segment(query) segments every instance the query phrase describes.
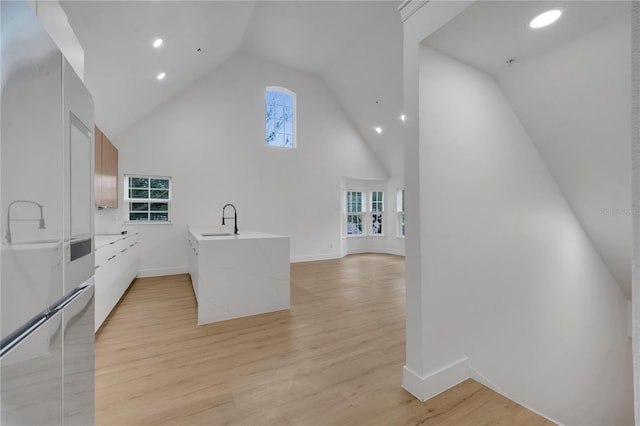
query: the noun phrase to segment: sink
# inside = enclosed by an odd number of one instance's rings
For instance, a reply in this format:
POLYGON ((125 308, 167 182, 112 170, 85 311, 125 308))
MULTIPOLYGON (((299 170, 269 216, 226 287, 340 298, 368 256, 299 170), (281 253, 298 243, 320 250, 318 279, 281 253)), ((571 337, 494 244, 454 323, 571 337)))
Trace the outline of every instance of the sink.
MULTIPOLYGON (((229 233, 201 233, 202 238, 203 237, 222 236, 232 236, 235 234, 229 233)), ((238 233, 237 235, 239 235, 238 233)))

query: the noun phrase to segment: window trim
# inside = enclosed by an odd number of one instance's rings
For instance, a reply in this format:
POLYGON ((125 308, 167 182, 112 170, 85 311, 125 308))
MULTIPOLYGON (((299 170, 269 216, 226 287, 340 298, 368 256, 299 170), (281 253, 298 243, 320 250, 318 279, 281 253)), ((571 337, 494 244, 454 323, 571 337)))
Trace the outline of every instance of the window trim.
POLYGON ((344 235, 349 238, 356 237, 362 237, 367 236, 366 229, 367 229, 366 206, 366 192, 359 190, 346 190, 343 198, 345 205, 343 210, 344 214, 343 225, 344 223, 344 235), (349 234, 348 229, 348 217, 353 215, 360 216, 361 220, 361 224, 362 232, 358 234, 349 234), (348 195, 350 193, 361 193, 360 207, 360 211, 354 211, 352 212, 348 211, 349 206, 348 195))
POLYGON ((368 206, 369 207, 368 216, 368 229, 370 232, 367 236, 374 237, 384 237, 386 236, 385 232, 386 228, 384 202, 385 204, 385 195, 383 190, 370 190, 369 192, 370 202, 368 206), (377 214, 381 215, 382 232, 373 234, 372 230, 373 224, 373 214, 377 214), (376 203, 381 203, 382 210, 378 211, 373 211, 373 193, 381 194, 383 200, 376 200, 376 203))
POLYGON ((398 188, 396 192, 396 198, 397 220, 397 238, 406 238, 406 193, 404 188, 398 188), (403 217, 404 219, 404 234, 403 231, 403 217))
POLYGON ((139 174, 124 174, 122 179, 124 188, 123 190, 124 214, 124 225, 172 225, 172 194, 173 190, 172 177, 170 176, 147 175, 139 174), (143 199, 129 198, 129 178, 158 179, 168 180, 169 184, 168 190, 169 194, 167 199, 155 199, 151 198, 143 199), (145 221, 141 220, 130 220, 130 204, 135 202, 150 203, 167 203, 167 221, 155 221, 149 220, 145 221))
POLYGON ((266 86, 264 93, 265 117, 265 136, 264 145, 270 148, 297 149, 297 97, 296 93, 291 90, 284 87, 278 86, 266 86), (268 101, 267 97, 267 93, 271 91, 275 91, 279 92, 284 93, 292 97, 292 137, 293 141, 291 146, 272 145, 266 142, 266 109, 268 101))
POLYGON ((371 189, 343 188, 343 206, 342 210, 343 218, 342 222, 343 232, 343 238, 355 238, 372 237, 374 238, 387 237, 385 221, 387 216, 385 212, 385 191, 382 189, 371 189), (349 234, 347 221, 350 214, 356 214, 359 212, 348 212, 348 204, 347 199, 348 193, 358 192, 362 194, 361 212, 363 232, 360 234, 349 234), (372 234, 373 219, 372 214, 382 214, 382 234, 372 234), (373 192, 382 194, 382 211, 372 211, 373 192))

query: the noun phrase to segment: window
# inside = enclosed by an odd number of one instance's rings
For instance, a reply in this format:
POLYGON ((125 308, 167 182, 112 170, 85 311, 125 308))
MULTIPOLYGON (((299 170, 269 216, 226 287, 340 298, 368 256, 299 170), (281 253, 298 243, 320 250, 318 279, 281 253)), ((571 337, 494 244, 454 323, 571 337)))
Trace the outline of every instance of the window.
POLYGON ((363 192, 347 192, 346 209, 347 213, 346 217, 347 221, 347 235, 363 235, 363 192))
POLYGON ((346 236, 383 236, 383 229, 384 195, 383 191, 374 191, 370 192, 369 204, 367 204, 366 194, 361 191, 346 191, 346 236))
POLYGON ((370 210, 371 214, 371 235, 383 235, 383 229, 382 225, 384 204, 383 199, 383 192, 371 192, 371 206, 370 210))
POLYGON ((277 87, 268 87, 265 92, 266 112, 266 145, 273 146, 291 148, 295 148, 296 144, 295 138, 296 134, 296 128, 295 124, 296 118, 296 98, 295 93, 283 88, 277 87))
POLYGON ((402 237, 406 236, 405 235, 405 193, 404 189, 399 189, 397 195, 397 201, 398 223, 398 235, 402 237))
POLYGON ((148 223, 168 223, 170 219, 171 183, 170 177, 139 176, 125 175, 125 222, 148 223))

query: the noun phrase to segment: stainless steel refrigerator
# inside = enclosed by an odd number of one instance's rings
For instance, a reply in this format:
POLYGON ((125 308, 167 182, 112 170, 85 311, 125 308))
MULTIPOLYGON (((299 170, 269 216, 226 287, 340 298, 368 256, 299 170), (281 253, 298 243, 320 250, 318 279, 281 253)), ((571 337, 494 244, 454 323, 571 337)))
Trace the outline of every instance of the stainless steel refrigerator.
POLYGON ((0 425, 89 425, 94 423, 94 320, 93 277, 94 268, 93 215, 93 103, 89 93, 42 26, 27 1, 0 1, 0 26, 1 32, 0 187, 1 248, 0 265, 0 425))

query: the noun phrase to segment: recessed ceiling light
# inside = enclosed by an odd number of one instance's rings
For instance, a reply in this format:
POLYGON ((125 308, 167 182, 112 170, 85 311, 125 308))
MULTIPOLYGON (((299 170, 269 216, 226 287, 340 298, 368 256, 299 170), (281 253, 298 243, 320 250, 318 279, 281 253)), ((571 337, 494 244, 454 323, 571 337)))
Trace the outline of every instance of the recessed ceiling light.
POLYGON ((166 74, 165 72, 162 72, 158 74, 157 77, 158 80, 161 80, 165 78, 166 74))
POLYGON ((533 29, 543 28, 557 21, 561 17, 563 10, 559 8, 549 10, 542 13, 533 18, 529 23, 529 27, 533 29))
POLYGON ((401 121, 404 121, 402 122, 406 121, 406 117, 405 114, 402 114, 400 117, 401 121))
POLYGON ((376 127, 375 130, 378 134, 381 134, 382 132, 382 128, 380 127, 376 127))
POLYGON ((153 47, 155 48, 159 48, 163 43, 163 41, 160 37, 153 42, 153 47))

